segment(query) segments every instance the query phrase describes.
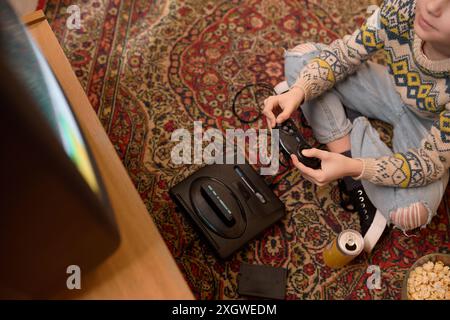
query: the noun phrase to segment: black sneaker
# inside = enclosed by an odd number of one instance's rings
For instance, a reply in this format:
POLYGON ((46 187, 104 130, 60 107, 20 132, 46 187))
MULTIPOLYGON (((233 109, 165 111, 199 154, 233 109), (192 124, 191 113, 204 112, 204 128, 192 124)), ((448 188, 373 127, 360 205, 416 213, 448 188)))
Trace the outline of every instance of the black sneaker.
POLYGON ((341 196, 341 206, 348 211, 357 212, 360 219, 361 233, 364 239, 364 250, 368 253, 370 253, 380 238, 387 224, 386 218, 382 215, 380 211, 376 209, 365 192, 362 185, 351 190, 347 191, 343 180, 339 180, 338 184, 341 196), (345 194, 348 199, 343 199, 345 194))

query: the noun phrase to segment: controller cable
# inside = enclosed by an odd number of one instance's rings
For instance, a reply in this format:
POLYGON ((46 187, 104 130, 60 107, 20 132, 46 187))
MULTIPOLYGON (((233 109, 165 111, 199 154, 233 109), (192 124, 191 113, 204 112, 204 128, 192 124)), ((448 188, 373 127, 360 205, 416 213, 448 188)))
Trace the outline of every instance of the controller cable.
MULTIPOLYGON (((236 93, 233 99, 232 104, 232 111, 234 116, 242 123, 246 124, 250 124, 254 123, 259 120, 262 116, 262 104, 258 100, 258 94, 262 92, 263 93, 271 95, 275 95, 277 94, 272 86, 261 82, 256 82, 258 83, 247 84, 236 93), (242 114, 238 111, 239 106, 238 102, 241 97, 246 95, 246 91, 249 91, 255 103, 254 106, 250 112, 242 112, 242 114), (252 111, 254 113, 253 117, 247 118, 244 116, 251 115, 252 111)), ((283 169, 274 176, 266 176, 264 179, 265 181, 270 187, 275 188, 278 183, 283 175, 290 170, 291 166, 290 165, 289 160, 285 159, 285 155, 281 151, 279 159, 279 164, 283 169), (284 158, 285 162, 280 159, 284 158)), ((261 169, 259 173, 261 174, 261 169)))

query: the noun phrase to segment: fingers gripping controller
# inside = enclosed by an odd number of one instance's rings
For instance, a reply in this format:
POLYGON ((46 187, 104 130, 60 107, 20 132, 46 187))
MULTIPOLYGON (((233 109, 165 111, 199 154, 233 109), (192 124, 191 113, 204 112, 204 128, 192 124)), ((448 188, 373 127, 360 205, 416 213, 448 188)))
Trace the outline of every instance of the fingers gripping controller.
POLYGON ((284 122, 278 125, 274 128, 279 129, 280 144, 281 150, 285 153, 290 157, 290 155, 295 154, 300 162, 304 164, 304 165, 313 169, 321 169, 321 163, 320 159, 311 157, 307 157, 302 154, 302 150, 312 148, 305 140, 296 126, 292 120, 293 119, 289 119, 284 122))

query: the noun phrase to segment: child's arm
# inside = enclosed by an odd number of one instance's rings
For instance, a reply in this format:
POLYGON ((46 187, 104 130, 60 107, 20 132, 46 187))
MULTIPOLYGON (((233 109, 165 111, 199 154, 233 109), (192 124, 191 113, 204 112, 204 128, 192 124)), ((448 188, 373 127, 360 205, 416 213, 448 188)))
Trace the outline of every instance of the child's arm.
POLYGON ((269 126, 274 127, 276 122, 280 123, 288 119, 293 112, 304 102, 318 96, 334 86, 336 82, 340 81, 353 72, 365 61, 377 51, 383 48, 384 42, 381 37, 380 26, 380 9, 377 9, 367 20, 362 26, 351 35, 347 35, 342 39, 335 40, 331 45, 322 50, 318 57, 312 60, 306 65, 295 83, 288 92, 280 95, 270 97, 264 102, 264 106, 263 114, 267 117, 269 126), (282 113, 275 117, 273 110, 277 106, 281 107, 282 113))
POLYGON ((318 57, 313 59, 308 63, 300 74, 296 82, 292 87, 298 87, 302 89, 305 94, 304 100, 307 101, 320 95, 332 87, 338 82, 344 79, 349 75, 356 71, 361 64, 369 59, 374 53, 383 48, 384 45, 383 32, 380 32, 380 9, 377 9, 367 20, 362 26, 351 35, 347 35, 342 39, 335 40, 331 45, 322 50, 318 57))
POLYGON ((314 170, 301 164, 295 156, 292 157, 293 163, 302 173, 308 180, 320 186, 328 184, 330 182, 345 176, 351 176, 355 179, 365 179, 370 181, 375 184, 405 188, 410 187, 416 187, 426 185, 442 177, 445 172, 450 169, 450 104, 447 104, 447 110, 440 113, 440 118, 432 127, 427 137, 423 139, 420 148, 415 149, 411 149, 405 152, 396 153, 376 159, 372 158, 349 158, 338 153, 330 152, 313 148, 303 151, 303 155, 309 157, 315 157, 321 159, 321 169, 314 170))
POLYGON ((406 188, 426 185, 440 178, 450 167, 450 103, 447 103, 445 111, 441 112, 439 120, 434 123, 427 137, 423 139, 419 148, 415 149, 410 149, 407 151, 375 159, 366 158, 362 159, 363 163, 363 170, 360 176, 354 179, 365 179, 377 184, 394 186, 406 188))
POLYGON ((416 149, 411 149, 405 152, 394 153, 388 156, 381 157, 377 159, 371 158, 349 158, 340 154, 317 149, 314 148, 303 151, 303 155, 309 157, 315 157, 321 159, 321 165, 322 169, 315 170, 302 165, 294 156, 292 159, 294 164, 305 176, 309 180, 321 186, 345 176, 351 176, 355 179, 366 179, 376 184, 406 188, 426 185, 442 177, 445 172, 450 169, 450 103, 446 105, 446 111, 441 112, 439 120, 434 123, 427 137, 423 139, 420 147, 416 149))

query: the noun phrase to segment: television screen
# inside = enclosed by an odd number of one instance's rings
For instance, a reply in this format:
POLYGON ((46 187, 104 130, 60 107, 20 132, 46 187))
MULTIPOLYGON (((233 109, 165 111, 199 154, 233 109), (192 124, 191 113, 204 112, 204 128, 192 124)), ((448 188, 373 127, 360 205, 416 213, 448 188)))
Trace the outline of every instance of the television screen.
POLYGON ((119 231, 115 222, 114 213, 95 158, 71 106, 47 61, 7 2, 0 0, 0 134, 3 138, 1 174, 2 191, 0 206, 0 297, 13 298, 48 297, 67 289, 67 268, 76 264, 85 274, 101 263, 117 249, 120 241, 119 231))
POLYGON ((99 184, 96 176, 94 172, 92 162, 88 154, 87 146, 83 138, 79 127, 76 122, 75 118, 56 80, 43 56, 32 41, 29 39, 33 52, 37 60, 43 78, 42 86, 46 87, 44 92, 49 93, 49 103, 43 104, 42 108, 51 126, 55 131, 67 155, 73 162, 89 186, 95 193, 99 194, 99 184))
MULTIPOLYGON (((9 15, 9 23, 5 32, 1 34, 4 51, 2 57, 15 73, 24 83, 29 88, 29 92, 35 99, 36 105, 45 117, 49 125, 55 132, 67 155, 73 162, 91 189, 98 194, 99 190, 98 179, 94 172, 92 162, 88 154, 87 148, 79 127, 76 121, 69 105, 58 83, 41 52, 22 26, 18 23, 13 15, 9 15)), ((8 5, 3 2, 2 6, 8 5)), ((4 24, 8 24, 7 20, 4 24)))

